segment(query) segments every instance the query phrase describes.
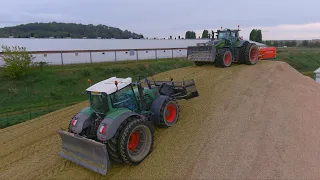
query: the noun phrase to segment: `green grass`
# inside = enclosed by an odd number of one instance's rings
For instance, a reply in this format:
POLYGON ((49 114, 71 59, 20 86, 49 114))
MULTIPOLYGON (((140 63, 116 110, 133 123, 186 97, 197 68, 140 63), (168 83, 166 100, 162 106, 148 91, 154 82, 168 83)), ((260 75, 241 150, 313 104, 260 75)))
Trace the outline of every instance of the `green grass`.
MULTIPOLYGON (((192 62, 187 61, 184 59, 162 59, 160 60, 152 60, 121 62, 94 63, 90 64, 78 64, 59 66, 47 66, 42 69, 37 68, 32 70, 29 75, 20 80, 13 81, 5 79, 0 75, 0 81, 1 85, 0 90, 0 118, 21 113, 41 111, 45 111, 51 106, 62 106, 66 104, 79 102, 87 99, 87 96, 82 94, 89 85, 86 80, 91 79, 93 85, 96 82, 115 76, 120 77, 131 77, 135 80, 137 76, 147 76, 169 70, 192 65, 192 62)), ((3 69, 0 68, 0 74, 3 73, 3 69)))
POLYGON ((282 61, 286 62, 303 74, 308 76, 312 78, 314 78, 313 71, 320 67, 320 48, 302 48, 299 47, 295 48, 277 48, 277 56, 276 61, 282 61))

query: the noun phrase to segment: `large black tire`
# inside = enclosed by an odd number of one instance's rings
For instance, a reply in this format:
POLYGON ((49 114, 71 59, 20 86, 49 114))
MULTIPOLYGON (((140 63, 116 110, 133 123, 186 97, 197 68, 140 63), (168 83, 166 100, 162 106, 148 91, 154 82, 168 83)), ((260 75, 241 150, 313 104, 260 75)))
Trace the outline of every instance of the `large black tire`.
POLYGON ((252 43, 246 42, 245 42, 242 47, 240 53, 240 63, 246 64, 249 65, 255 65, 258 61, 258 57, 259 49, 257 45, 252 43))
POLYGON ((160 111, 159 123, 156 124, 158 127, 165 128, 173 126, 178 121, 179 117, 179 115, 180 111, 178 103, 174 100, 170 98, 166 99, 168 100, 165 100, 161 107, 158 108, 161 108, 160 111))
MULTIPOLYGON (((124 129, 128 129, 128 127, 133 127, 133 124, 140 123, 147 124, 148 127, 152 129, 152 135, 153 136, 154 136, 154 132, 151 125, 149 121, 145 120, 140 119, 142 118, 136 117, 130 117, 122 123, 119 127, 116 133, 113 138, 109 140, 106 144, 108 153, 109 153, 109 157, 112 161, 114 163, 123 164, 127 164, 131 165, 134 164, 138 164, 142 161, 138 162, 132 162, 129 160, 131 159, 126 157, 125 149, 126 149, 123 141, 128 134, 128 131, 124 129), (122 153, 121 151, 122 148, 122 153)), ((151 152, 153 148, 154 138, 152 137, 152 144, 150 151, 151 152)))
POLYGON ((219 49, 217 53, 216 65, 219 67, 225 68, 226 67, 230 67, 232 62, 233 56, 231 50, 228 48, 222 48, 224 49, 219 49))
POLYGON ((205 64, 204 62, 196 61, 194 61, 194 64, 197 66, 201 66, 205 64))
POLYGON ((153 150, 154 138, 154 130, 152 125, 151 122, 146 119, 138 118, 134 118, 133 120, 128 122, 123 128, 120 133, 119 140, 119 150, 121 158, 126 165, 137 165, 141 163, 152 151, 153 150))
POLYGON ((119 140, 120 132, 127 123, 133 120, 133 119, 134 118, 130 117, 121 124, 116 132, 116 133, 111 139, 106 142, 107 149, 109 156, 109 158, 113 161, 111 162, 118 163, 123 163, 123 161, 120 155, 119 146, 119 140))

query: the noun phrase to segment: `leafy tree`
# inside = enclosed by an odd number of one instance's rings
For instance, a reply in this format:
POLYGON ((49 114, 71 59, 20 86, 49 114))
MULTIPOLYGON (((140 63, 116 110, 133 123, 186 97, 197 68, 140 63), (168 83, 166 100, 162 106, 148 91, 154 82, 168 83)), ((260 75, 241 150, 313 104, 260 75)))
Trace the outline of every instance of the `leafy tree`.
POLYGON ((262 43, 262 33, 260 29, 256 31, 256 42, 262 43))
POLYGON ((249 39, 252 41, 254 41, 262 43, 262 33, 260 29, 252 29, 251 33, 250 31, 249 39))
POLYGON ((278 47, 279 46, 279 42, 278 41, 274 41, 273 43, 273 47, 274 46, 278 47))
POLYGON ((196 39, 196 33, 193 31, 187 31, 185 34, 185 39, 196 39))
POLYGON ((266 40, 265 44, 269 46, 272 46, 272 44, 270 40, 266 40))
POLYGON ((208 30, 204 30, 202 34, 202 38, 209 38, 209 34, 208 30))
POLYGON ((253 29, 250 33, 249 39, 252 41, 256 41, 257 31, 256 29, 253 29))
POLYGON ((292 40, 290 44, 291 44, 291 47, 293 47, 297 46, 297 41, 296 40, 292 40))
POLYGON ((307 40, 305 40, 302 42, 302 46, 307 47, 308 47, 309 43, 307 40))
POLYGON ((284 45, 285 43, 285 46, 290 47, 291 45, 290 41, 285 41, 284 45))
POLYGON ((284 46, 284 42, 283 41, 279 41, 279 45, 277 46, 281 47, 284 46))
POLYGON ((4 76, 10 79, 19 79, 23 76, 26 75, 34 58, 31 54, 28 54, 25 47, 13 46, 11 47, 2 45, 3 53, 2 58, 5 63, 4 68, 4 76))

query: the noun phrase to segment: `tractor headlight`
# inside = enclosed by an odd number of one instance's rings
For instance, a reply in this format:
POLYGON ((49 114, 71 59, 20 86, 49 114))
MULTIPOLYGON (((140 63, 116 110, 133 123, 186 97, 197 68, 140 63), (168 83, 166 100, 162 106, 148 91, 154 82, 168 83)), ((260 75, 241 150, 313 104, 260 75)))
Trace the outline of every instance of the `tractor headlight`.
POLYGON ((71 125, 73 126, 76 126, 78 120, 74 119, 71 121, 71 125))
POLYGON ((102 125, 104 126, 101 126, 99 130, 100 134, 105 134, 106 130, 107 130, 107 126, 106 125, 102 125))

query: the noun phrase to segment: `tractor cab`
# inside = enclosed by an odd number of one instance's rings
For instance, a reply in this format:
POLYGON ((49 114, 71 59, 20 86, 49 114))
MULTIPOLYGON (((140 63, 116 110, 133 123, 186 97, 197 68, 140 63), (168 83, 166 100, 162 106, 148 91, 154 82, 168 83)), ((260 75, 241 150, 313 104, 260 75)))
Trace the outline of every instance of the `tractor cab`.
POLYGON ((98 114, 105 114, 113 110, 121 108, 127 108, 133 111, 136 111, 140 109, 139 104, 137 100, 136 95, 134 92, 132 84, 132 78, 121 78, 113 77, 95 84, 86 89, 89 94, 90 104, 91 108, 98 114))
POLYGON ((217 36, 216 34, 217 40, 222 40, 231 41, 232 44, 237 41, 241 39, 239 36, 239 31, 241 30, 237 29, 226 29, 222 30, 217 30, 217 36))

